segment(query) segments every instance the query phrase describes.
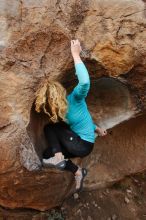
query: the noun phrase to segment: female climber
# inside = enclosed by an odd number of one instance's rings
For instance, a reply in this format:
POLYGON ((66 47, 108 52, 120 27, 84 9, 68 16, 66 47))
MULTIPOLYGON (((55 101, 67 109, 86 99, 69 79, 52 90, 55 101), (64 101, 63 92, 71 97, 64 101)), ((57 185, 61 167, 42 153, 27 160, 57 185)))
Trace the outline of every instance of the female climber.
POLYGON ((54 167, 70 171, 74 174, 76 183, 76 190, 81 190, 83 182, 83 180, 87 173, 87 170, 78 166, 71 161, 70 158, 77 157, 84 157, 90 154, 93 148, 95 140, 95 133, 98 133, 101 137, 107 134, 106 130, 99 127, 94 124, 91 116, 88 110, 85 99, 88 93, 90 86, 90 81, 88 72, 84 64, 81 59, 80 54, 82 50, 79 40, 71 40, 71 52, 74 61, 76 73, 78 79, 78 83, 71 93, 67 95, 65 88, 58 82, 54 81, 46 80, 42 87, 37 91, 36 95, 35 108, 37 112, 43 111, 44 113, 48 115, 50 121, 44 128, 44 133, 47 141, 48 147, 45 151, 43 155, 43 165, 49 167, 53 166, 54 167))

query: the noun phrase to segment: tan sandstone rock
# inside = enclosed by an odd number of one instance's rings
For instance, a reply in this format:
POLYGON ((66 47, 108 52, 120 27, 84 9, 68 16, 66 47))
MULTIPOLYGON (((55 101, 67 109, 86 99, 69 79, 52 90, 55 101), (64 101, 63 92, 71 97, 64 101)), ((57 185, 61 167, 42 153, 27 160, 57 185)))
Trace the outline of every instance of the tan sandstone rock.
POLYGON ((0 7, 0 96, 0 108, 1 112, 0 119, 0 205, 11 208, 22 207, 44 210, 61 205, 62 201, 74 191, 74 180, 72 174, 50 169, 45 169, 41 167, 42 152, 46 145, 43 133, 43 127, 48 119, 43 115, 35 113, 33 104, 37 87, 41 80, 45 77, 56 79, 63 83, 68 91, 76 84, 73 62, 70 51, 70 40, 74 38, 80 39, 84 52, 84 61, 88 68, 91 78, 91 89, 87 101, 95 122, 108 129, 108 135, 103 138, 97 138, 93 153, 82 161, 90 171, 85 183, 87 189, 103 187, 122 178, 127 175, 146 169, 146 138, 145 134, 146 120, 146 13, 145 1, 138 0, 119 0, 95 0, 78 1, 56 0, 28 0, 16 1, 1 0, 0 7))

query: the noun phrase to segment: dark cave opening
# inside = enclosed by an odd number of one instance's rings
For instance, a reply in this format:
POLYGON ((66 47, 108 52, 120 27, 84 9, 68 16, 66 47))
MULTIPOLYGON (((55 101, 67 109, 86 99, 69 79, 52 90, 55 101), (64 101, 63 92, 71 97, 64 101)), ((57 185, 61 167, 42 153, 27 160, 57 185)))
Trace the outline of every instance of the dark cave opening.
POLYGON ((42 156, 44 151, 47 147, 47 143, 45 138, 43 129, 46 123, 47 125, 48 121, 47 115, 46 115, 43 113, 42 112, 38 113, 35 111, 35 104, 33 103, 31 110, 30 116, 30 120, 28 125, 27 127, 27 131, 30 137, 36 152, 40 159, 42 159, 42 156))

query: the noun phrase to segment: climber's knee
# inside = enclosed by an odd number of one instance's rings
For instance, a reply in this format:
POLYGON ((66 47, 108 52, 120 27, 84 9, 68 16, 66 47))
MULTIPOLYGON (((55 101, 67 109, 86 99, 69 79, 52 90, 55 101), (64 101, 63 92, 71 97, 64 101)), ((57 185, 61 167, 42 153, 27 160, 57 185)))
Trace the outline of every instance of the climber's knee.
POLYGON ((93 148, 92 146, 91 149, 86 150, 83 152, 82 153, 81 157, 83 157, 87 156, 92 152, 93 148))

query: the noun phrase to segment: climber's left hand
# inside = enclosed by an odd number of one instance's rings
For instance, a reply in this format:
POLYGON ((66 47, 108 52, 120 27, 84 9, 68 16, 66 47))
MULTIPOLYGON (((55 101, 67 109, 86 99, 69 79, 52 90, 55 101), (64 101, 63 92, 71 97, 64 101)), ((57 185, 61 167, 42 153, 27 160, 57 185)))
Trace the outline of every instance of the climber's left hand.
POLYGON ((106 129, 97 127, 95 131, 100 135, 98 136, 103 136, 107 135, 107 130, 106 129))

